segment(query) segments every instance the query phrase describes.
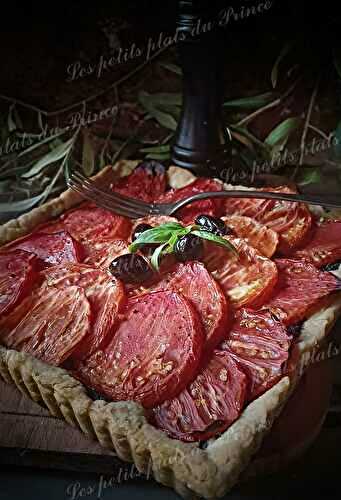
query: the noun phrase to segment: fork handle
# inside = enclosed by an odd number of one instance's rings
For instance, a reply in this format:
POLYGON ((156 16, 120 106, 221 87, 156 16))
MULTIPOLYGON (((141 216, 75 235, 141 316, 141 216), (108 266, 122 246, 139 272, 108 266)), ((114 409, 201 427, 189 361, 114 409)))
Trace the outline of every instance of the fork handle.
POLYGON ((341 201, 329 201, 320 197, 316 197, 308 195, 280 193, 272 192, 266 192, 247 190, 222 190, 222 191, 199 193, 185 199, 181 200, 173 204, 172 214, 181 208, 195 201, 211 198, 242 198, 265 199, 281 200, 284 201, 299 202, 331 208, 341 208, 341 201))

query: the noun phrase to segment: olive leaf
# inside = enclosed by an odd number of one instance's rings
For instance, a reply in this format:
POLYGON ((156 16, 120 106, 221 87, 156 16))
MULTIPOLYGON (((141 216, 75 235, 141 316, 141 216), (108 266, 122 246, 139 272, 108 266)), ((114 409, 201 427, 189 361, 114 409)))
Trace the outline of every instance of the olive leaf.
POLYGON ((162 62, 161 61, 160 66, 178 75, 182 76, 182 69, 178 66, 172 63, 162 62))
POLYGON ((8 193, 11 185, 11 181, 7 179, 0 181, 0 193, 1 195, 6 194, 8 193))
POLYGON ((149 96, 150 101, 155 105, 162 105, 167 106, 171 105, 176 106, 181 106, 183 98, 181 93, 173 93, 162 92, 158 93, 150 94, 144 93, 149 96))
MULTIPOLYGON (((139 92, 139 101, 148 113, 152 117, 162 126, 173 131, 175 131, 177 127, 177 123, 173 116, 160 110, 157 106, 160 101, 164 102, 166 98, 164 93, 162 99, 159 93, 157 98, 143 91, 139 92)), ((167 104, 170 104, 169 100, 167 104)))
POLYGON ((150 154, 146 155, 146 159, 151 159, 161 161, 166 161, 170 159, 170 153, 148 153, 150 154))
POLYGON ((297 182, 300 186, 304 186, 315 183, 319 183, 322 179, 321 172, 318 168, 305 167, 301 167, 300 170, 300 175, 301 179, 297 182))
POLYGON ((65 142, 61 144, 45 155, 36 163, 33 166, 30 170, 22 175, 23 178, 29 178, 36 175, 40 173, 43 169, 51 164, 56 162, 67 156, 72 148, 74 140, 74 137, 65 142))
POLYGON ((17 128, 17 124, 16 124, 14 116, 15 104, 12 104, 9 109, 9 111, 7 119, 7 123, 8 131, 11 132, 15 131, 17 128))
POLYGON ((0 203, 0 213, 17 213, 24 212, 28 210, 40 202, 43 198, 45 194, 45 192, 31 198, 14 202, 6 203, 0 203))
POLYGON ((252 143, 259 148, 259 149, 263 154, 266 158, 270 157, 270 147, 268 144, 264 143, 251 133, 245 128, 243 127, 239 127, 234 125, 230 125, 231 130, 232 132, 236 132, 241 135, 248 139, 252 143))
POLYGON ((282 61, 290 51, 294 45, 293 41, 289 42, 287 42, 281 51, 274 64, 271 74, 271 81, 274 89, 277 85, 279 68, 280 64, 282 61))
POLYGON ((157 153, 155 154, 169 153, 170 151, 170 145, 161 145, 159 146, 148 147, 146 148, 140 149, 140 152, 143 153, 157 153))
POLYGON ((227 240, 223 238, 208 231, 200 230, 195 230, 191 233, 203 239, 205 239, 213 242, 230 250, 236 255, 238 255, 238 253, 235 247, 227 240))
POLYGON ((42 130, 43 132, 44 128, 42 120, 42 114, 39 110, 38 112, 38 117, 37 115, 38 123, 38 124, 41 130, 42 130))
POLYGON ((5 179, 10 177, 19 176, 20 176, 25 173, 28 169, 32 167, 32 165, 36 162, 32 161, 31 161, 25 164, 9 168, 5 170, 0 173, 0 179, 5 179))
POLYGON ((267 137, 264 142, 269 146, 273 148, 273 147, 277 147, 283 148, 288 140, 292 132, 298 128, 301 122, 299 118, 295 117, 291 117, 286 119, 278 125, 271 131, 267 137))
POLYGON ((232 108, 251 109, 257 109, 269 103, 273 100, 273 92, 268 92, 256 96, 237 99, 226 101, 222 106, 232 108))
POLYGON ((334 134, 335 142, 333 142, 332 153, 333 157, 337 160, 340 160, 341 158, 341 121, 340 121, 337 126, 334 134))
POLYGON ((95 155, 93 146, 90 137, 87 127, 83 128, 83 139, 82 162, 82 168, 84 173, 87 177, 91 176, 94 172, 95 168, 95 155))

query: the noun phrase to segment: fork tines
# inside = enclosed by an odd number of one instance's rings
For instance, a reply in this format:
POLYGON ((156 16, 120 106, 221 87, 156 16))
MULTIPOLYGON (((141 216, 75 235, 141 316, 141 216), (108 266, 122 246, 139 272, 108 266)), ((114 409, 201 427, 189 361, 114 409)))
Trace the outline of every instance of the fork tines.
POLYGON ((97 187, 95 181, 87 178, 85 176, 78 172, 73 171, 68 178, 68 186, 73 190, 77 192, 86 198, 96 203, 97 205, 107 209, 119 215, 126 216, 130 218, 139 218, 153 213, 153 206, 142 201, 127 197, 118 193, 112 192, 105 189, 97 187))

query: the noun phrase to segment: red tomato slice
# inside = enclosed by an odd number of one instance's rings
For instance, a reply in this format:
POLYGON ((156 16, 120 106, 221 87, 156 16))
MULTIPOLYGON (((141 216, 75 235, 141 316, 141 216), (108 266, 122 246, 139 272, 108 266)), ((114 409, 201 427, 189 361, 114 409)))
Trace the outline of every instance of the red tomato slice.
POLYGON ((236 215, 230 215, 222 218, 228 227, 232 229, 235 235, 239 238, 243 238, 251 246, 257 250, 266 257, 271 258, 275 252, 278 244, 278 234, 264 225, 249 217, 236 215))
POLYGON ((129 235, 131 228, 131 221, 124 217, 112 213, 104 209, 94 206, 87 206, 67 212, 61 217, 60 221, 66 230, 78 241, 82 243, 91 250, 92 245, 100 241, 104 241, 118 239, 125 239, 129 235))
POLYGON ((9 247, 12 248, 20 249, 34 254, 49 266, 69 262, 81 262, 83 253, 82 246, 77 241, 72 238, 68 232, 64 231, 48 234, 41 232, 35 232, 26 237, 22 238, 9 247))
MULTIPOLYGON (((38 292, 30 297, 29 306, 20 308, 24 313, 17 325, 6 336, 6 345, 13 348, 26 352, 41 360, 54 365, 59 365, 68 358, 79 342, 88 334, 90 327, 90 306, 82 289, 73 286, 60 289, 44 287, 40 288, 38 292)), ((17 320, 21 315, 16 314, 17 320)))
POLYGON ((167 183, 165 169, 161 164, 155 161, 150 161, 139 164, 131 174, 118 180, 115 184, 111 185, 112 190, 126 196, 142 200, 148 202, 153 202, 156 198, 160 196, 165 192, 167 183))
POLYGON ((302 259, 306 259, 317 267, 321 267, 325 265, 334 263, 341 259, 341 221, 325 221, 315 227, 312 234, 312 238, 309 243, 299 250, 296 250, 292 257, 302 259))
POLYGON ((88 257, 84 261, 84 263, 93 267, 100 268, 104 270, 108 269, 112 261, 117 257, 124 254, 129 253, 128 248, 129 244, 124 240, 118 240, 107 241, 107 242, 94 243, 93 248, 90 249, 88 257))
POLYGON ((75 350, 72 355, 72 359, 76 360, 83 359, 89 356, 105 343, 111 339, 112 330, 125 303, 125 294, 123 284, 118 280, 99 269, 92 268, 85 265, 70 264, 58 266, 45 270, 43 274, 45 278, 47 285, 54 288, 63 289, 68 286, 76 286, 83 289, 91 307, 92 316, 91 325, 91 330, 75 350))
POLYGON ((162 216, 156 215, 154 216, 148 216, 134 220, 133 223, 131 233, 132 234, 137 226, 141 224, 148 224, 154 227, 162 224, 174 222, 178 223, 178 221, 175 217, 167 216, 162 216))
POLYGON ((285 230, 279 232, 280 239, 278 248, 279 252, 283 255, 291 255, 294 250, 299 247, 303 245, 305 241, 309 238, 312 224, 312 217, 307 207, 301 204, 298 208, 296 216, 290 227, 285 230))
POLYGON ((224 202, 224 210, 226 214, 233 215, 239 215, 251 217, 258 220, 276 204, 274 200, 259 199, 245 198, 226 198, 224 202))
POLYGON ((153 287, 153 290, 173 290, 182 294, 190 300, 200 315, 204 328, 206 336, 205 349, 205 356, 212 351, 226 334, 229 324, 228 305, 224 294, 217 282, 212 277, 203 264, 196 262, 191 262, 184 264, 178 264, 174 270, 153 287))
POLYGON ((192 383, 175 398, 167 400, 161 405, 154 409, 154 423, 171 437, 185 441, 192 441, 205 440, 227 429, 239 416, 244 405, 246 389, 246 378, 228 351, 215 350, 209 363, 200 373, 192 383))
POLYGON ((284 368, 289 356, 289 350, 291 341, 283 324, 277 320, 267 311, 256 312, 252 310, 242 309, 237 312, 234 324, 226 339, 221 345, 221 349, 229 351, 241 370, 247 375, 248 381, 247 401, 252 400, 270 388, 282 377, 284 368))
POLYGON ((160 291, 129 299, 125 316, 109 345, 103 350, 98 351, 77 369, 77 376, 88 385, 113 400, 136 400, 146 407, 152 407, 177 394, 194 378, 199 365, 202 350, 203 334, 201 323, 198 315, 188 300, 176 293, 169 291, 160 291))
POLYGON ((238 252, 238 256, 226 249, 210 243, 206 245, 207 250, 204 261, 208 270, 212 272, 213 277, 218 281, 225 293, 229 297, 234 308, 238 309, 245 306, 259 307, 270 297, 277 280, 277 269, 275 263, 263 256, 256 250, 250 246, 243 239, 226 236, 224 238, 232 243, 238 252))
POLYGON ((278 282, 276 286, 272 297, 268 302, 264 304, 263 309, 269 309, 278 319, 282 320, 285 325, 292 325, 307 318, 322 298, 327 296, 331 293, 340 289, 340 281, 330 273, 321 271, 311 264, 304 261, 292 259, 277 259, 275 262, 277 266, 279 274, 278 282))
MULTIPOLYGON (((278 233, 279 237, 279 244, 278 249, 284 256, 290 253, 296 248, 304 244, 310 231, 312 223, 312 218, 308 209, 305 205, 293 202, 269 200, 246 199, 226 199, 225 208, 228 214, 250 216, 278 233)), ((261 191, 269 191, 285 193, 293 193, 298 192, 286 186, 274 187, 258 189, 261 191)))
POLYGON ((37 269, 37 259, 33 254, 20 250, 0 252, 0 317, 10 313, 31 290, 38 278, 37 269))
MULTIPOLYGON (((174 202, 195 194, 210 191, 222 191, 222 184, 215 180, 206 178, 198 178, 188 185, 179 189, 172 189, 167 192, 156 200, 157 203, 169 203, 174 202)), ((193 222, 196 217, 201 214, 205 214, 215 216, 219 216, 223 213, 224 205, 224 199, 209 199, 192 203, 181 209, 176 213, 176 217, 186 224, 193 222)))

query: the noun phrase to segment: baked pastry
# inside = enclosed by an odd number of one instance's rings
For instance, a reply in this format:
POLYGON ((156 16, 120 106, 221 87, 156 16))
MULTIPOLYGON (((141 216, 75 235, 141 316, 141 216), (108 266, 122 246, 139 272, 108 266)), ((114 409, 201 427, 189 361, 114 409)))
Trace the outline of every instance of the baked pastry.
MULTIPOLYGON (((133 462, 141 472, 151 471, 158 482, 172 487, 183 496, 195 493, 206 498, 221 496, 235 483, 250 461, 302 375, 301 365, 303 357, 323 341, 341 309, 340 283, 337 273, 341 252, 341 222, 337 219, 323 221, 304 205, 263 200, 234 199, 197 202, 181 210, 176 218, 153 218, 131 221, 84 202, 73 192, 67 191, 58 198, 3 226, 0 231, 0 294, 0 373, 4 380, 15 385, 25 394, 112 449, 124 460, 133 462), (334 274, 324 269, 332 264, 336 270, 334 274)), ((136 166, 138 162, 119 162, 114 168, 108 167, 98 175, 98 181, 112 186, 113 190, 149 201, 179 199, 190 193, 223 188, 221 181, 196 178, 172 166, 167 173, 156 163, 136 166)))

